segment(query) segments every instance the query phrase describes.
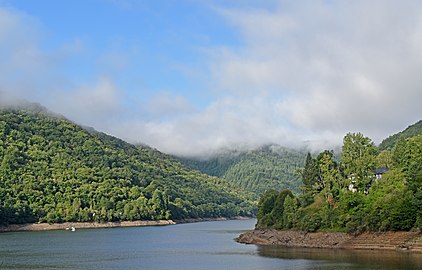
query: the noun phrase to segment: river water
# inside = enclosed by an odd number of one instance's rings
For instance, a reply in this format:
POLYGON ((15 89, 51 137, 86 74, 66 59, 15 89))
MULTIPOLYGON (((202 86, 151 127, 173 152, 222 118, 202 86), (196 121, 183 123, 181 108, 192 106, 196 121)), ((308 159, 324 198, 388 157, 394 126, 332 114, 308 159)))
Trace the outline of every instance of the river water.
POLYGON ((331 250, 321 249, 300 249, 265 247, 239 244, 232 240, 243 231, 253 229, 256 220, 234 220, 232 221, 219 221, 184 224, 160 227, 144 227, 97 229, 81 229, 74 232, 68 231, 27 232, 5 233, 0 234, 0 269, 185 269, 196 269, 200 270, 217 269, 278 269, 334 269, 422 269, 422 255, 396 252, 331 250))

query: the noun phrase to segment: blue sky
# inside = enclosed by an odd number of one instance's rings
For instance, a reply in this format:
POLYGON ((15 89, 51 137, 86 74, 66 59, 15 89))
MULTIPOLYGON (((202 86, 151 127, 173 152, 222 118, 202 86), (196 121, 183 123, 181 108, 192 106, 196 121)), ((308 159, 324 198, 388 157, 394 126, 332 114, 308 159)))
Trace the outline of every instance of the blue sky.
POLYGON ((34 1, 14 0, 0 0, 0 73, 0 96, 3 100, 17 98, 38 102, 78 123, 89 126, 132 142, 143 142, 165 152, 185 155, 209 153, 220 148, 235 147, 254 147, 267 143, 276 143, 293 147, 307 145, 313 149, 330 148, 340 145, 344 133, 361 131, 377 143, 387 136, 421 119, 422 20, 422 5, 417 1, 331 1, 237 0, 229 1, 207 0, 201 1, 71 0, 65 1, 43 0, 34 1))

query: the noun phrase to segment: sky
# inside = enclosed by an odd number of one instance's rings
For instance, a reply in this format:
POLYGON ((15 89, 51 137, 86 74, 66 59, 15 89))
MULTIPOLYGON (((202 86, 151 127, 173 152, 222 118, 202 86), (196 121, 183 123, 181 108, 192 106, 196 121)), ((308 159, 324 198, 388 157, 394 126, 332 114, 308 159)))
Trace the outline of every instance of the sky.
POLYGON ((252 148, 264 144, 274 143, 292 147, 308 146, 315 151, 341 146, 344 135, 349 132, 361 132, 378 144, 383 139, 422 119, 422 1, 356 0, 352 1, 308 0, 291 1, 277 0, 176 0, 36 0, 0 0, 0 100, 22 99, 39 103, 77 123, 135 143, 144 143, 166 153, 181 155, 205 155, 223 148, 242 147, 252 148))

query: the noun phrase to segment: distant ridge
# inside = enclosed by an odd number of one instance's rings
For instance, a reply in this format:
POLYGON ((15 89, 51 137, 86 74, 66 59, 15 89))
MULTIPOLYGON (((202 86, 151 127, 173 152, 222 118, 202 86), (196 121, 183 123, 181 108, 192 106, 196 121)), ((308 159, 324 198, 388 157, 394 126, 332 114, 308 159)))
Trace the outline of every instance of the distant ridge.
POLYGON ((422 134, 422 119, 414 124, 409 126, 404 130, 395 134, 390 136, 382 141, 379 146, 380 151, 381 150, 385 150, 392 149, 395 144, 402 138, 409 138, 415 136, 419 134, 422 134))
POLYGON ((241 150, 223 151, 208 158, 177 158, 187 166, 207 174, 221 177, 226 180, 234 186, 242 188, 254 193, 258 196, 262 195, 266 190, 275 189, 277 190, 288 189, 298 192, 301 181, 297 172, 303 167, 306 154, 304 151, 300 151, 273 144, 262 146, 254 150, 241 150))

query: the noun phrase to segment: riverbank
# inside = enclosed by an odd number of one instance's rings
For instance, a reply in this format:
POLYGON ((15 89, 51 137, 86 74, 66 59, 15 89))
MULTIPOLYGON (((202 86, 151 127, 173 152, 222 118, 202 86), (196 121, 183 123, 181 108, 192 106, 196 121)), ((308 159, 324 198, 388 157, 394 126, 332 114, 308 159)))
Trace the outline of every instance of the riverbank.
POLYGON ((162 220, 132 221, 110 222, 101 223, 95 222, 71 222, 48 224, 49 223, 12 224, 5 226, 0 226, 0 232, 34 231, 62 230, 74 228, 77 229, 102 228, 127 227, 157 226, 173 225, 178 224, 211 221, 239 220, 251 219, 249 217, 236 216, 238 217, 224 218, 226 217, 214 218, 198 218, 194 219, 174 220, 162 220))
POLYGON ((200 222, 213 221, 217 221, 236 220, 245 220, 252 219, 252 217, 238 216, 234 216, 236 217, 227 217, 209 218, 197 218, 191 219, 175 220, 176 224, 193 223, 200 222))
POLYGON ((419 232, 394 232, 372 233, 363 233, 356 236, 344 233, 324 232, 309 233, 297 231, 281 231, 270 229, 265 230, 254 230, 241 234, 235 241, 246 244, 269 245, 275 245, 289 247, 323 248, 348 249, 385 250, 391 250, 415 252, 422 252, 422 234, 419 232))
POLYGON ((13 224, 5 226, 0 226, 0 232, 25 231, 36 231, 59 230, 64 230, 70 228, 80 229, 95 228, 102 228, 125 227, 150 226, 157 226, 172 225, 177 223, 172 220, 158 220, 156 221, 133 221, 111 222, 100 223, 94 222, 70 222, 49 224, 47 223, 21 224, 13 224))

